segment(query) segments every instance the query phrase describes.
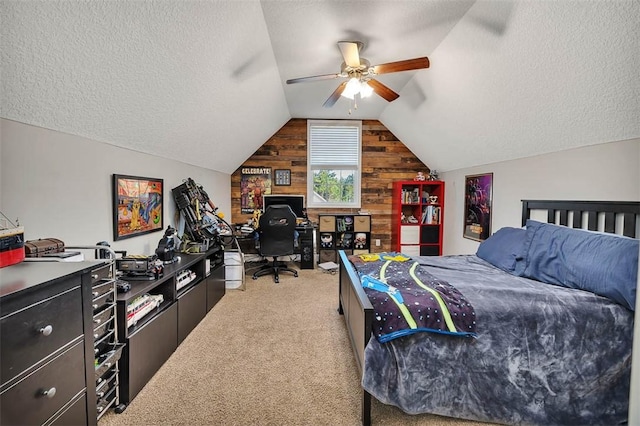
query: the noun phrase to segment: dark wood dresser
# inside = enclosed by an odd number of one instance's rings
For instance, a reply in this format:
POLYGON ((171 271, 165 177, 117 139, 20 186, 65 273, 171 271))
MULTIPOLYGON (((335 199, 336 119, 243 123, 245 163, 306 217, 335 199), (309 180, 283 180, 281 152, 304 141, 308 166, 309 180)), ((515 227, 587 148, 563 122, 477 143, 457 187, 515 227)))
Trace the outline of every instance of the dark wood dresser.
POLYGON ((96 407, 96 391, 93 338, 84 338, 93 334, 92 282, 91 272, 103 262, 23 262, 0 270, 0 424, 7 425, 30 424, 65 424, 93 425, 97 424, 96 407))

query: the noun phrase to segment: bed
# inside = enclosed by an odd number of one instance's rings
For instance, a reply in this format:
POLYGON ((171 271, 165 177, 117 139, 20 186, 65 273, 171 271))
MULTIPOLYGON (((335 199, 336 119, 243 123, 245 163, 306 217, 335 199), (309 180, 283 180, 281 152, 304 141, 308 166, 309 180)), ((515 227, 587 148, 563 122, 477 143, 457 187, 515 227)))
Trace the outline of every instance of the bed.
POLYGON ((504 228, 481 244, 476 255, 466 255, 410 258, 426 273, 451 285, 472 305, 477 321, 476 329, 469 333, 411 332, 383 342, 373 330, 380 318, 370 299, 371 289, 364 287, 354 257, 339 251, 339 311, 344 317, 362 382, 361 416, 363 424, 370 425, 372 396, 385 404, 395 405, 409 414, 427 413, 473 420, 505 424, 618 424, 627 422, 638 255, 638 228, 640 224, 640 202, 609 202, 524 200, 522 207, 522 228, 504 228), (625 255, 613 254, 610 267, 591 269, 602 260, 608 244, 612 244, 625 255))

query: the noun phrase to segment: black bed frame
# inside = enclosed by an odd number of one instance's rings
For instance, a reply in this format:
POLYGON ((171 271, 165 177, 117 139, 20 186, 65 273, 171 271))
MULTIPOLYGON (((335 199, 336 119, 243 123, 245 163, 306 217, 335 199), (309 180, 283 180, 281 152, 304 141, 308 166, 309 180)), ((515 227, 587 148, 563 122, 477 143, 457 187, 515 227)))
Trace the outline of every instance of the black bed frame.
POLYGON ((638 236, 637 224, 640 213, 640 202, 616 202, 594 201, 556 201, 534 200, 522 200, 522 223, 523 227, 533 210, 547 210, 547 222, 575 228, 583 228, 583 219, 586 214, 586 229, 593 231, 601 231, 609 233, 616 233, 615 224, 622 216, 622 235, 634 238, 638 236), (598 229, 599 216, 604 216, 604 229, 598 229), (568 223, 571 218, 571 224, 568 223))
MULTIPOLYGON (((638 226, 640 218, 640 201, 626 202, 588 201, 522 200, 522 226, 531 215, 532 211, 547 210, 547 222, 575 228, 582 228, 583 221, 586 216, 586 228, 593 231, 601 231, 609 233, 620 233, 629 237, 636 238, 640 237, 638 226), (604 228, 599 230, 600 217, 604 217, 604 228), (620 227, 622 232, 616 232, 616 223, 620 227)), ((345 252, 340 249, 339 254, 340 271, 339 276, 339 312, 344 316, 357 366, 362 378, 364 367, 364 351, 371 334, 373 314, 373 308, 361 285, 357 274, 351 265, 345 252)), ((361 414, 362 424, 367 426, 371 424, 371 395, 363 389, 361 403, 361 414)))

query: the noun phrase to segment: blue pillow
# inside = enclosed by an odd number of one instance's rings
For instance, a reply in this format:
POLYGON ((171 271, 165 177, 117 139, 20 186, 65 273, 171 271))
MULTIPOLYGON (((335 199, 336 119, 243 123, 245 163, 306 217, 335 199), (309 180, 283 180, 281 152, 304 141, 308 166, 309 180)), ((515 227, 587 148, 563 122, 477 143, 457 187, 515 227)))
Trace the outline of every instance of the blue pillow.
POLYGON ((525 267, 521 275, 540 281, 593 292, 617 302, 634 312, 635 308, 638 269, 638 257, 640 249, 640 241, 626 237, 587 232, 571 228, 527 220, 526 239, 524 245, 525 267))
POLYGON ((500 229, 479 245, 476 255, 482 259, 503 270, 510 273, 516 272, 516 266, 519 261, 523 260, 523 246, 526 235, 525 229, 519 228, 505 227, 500 229))

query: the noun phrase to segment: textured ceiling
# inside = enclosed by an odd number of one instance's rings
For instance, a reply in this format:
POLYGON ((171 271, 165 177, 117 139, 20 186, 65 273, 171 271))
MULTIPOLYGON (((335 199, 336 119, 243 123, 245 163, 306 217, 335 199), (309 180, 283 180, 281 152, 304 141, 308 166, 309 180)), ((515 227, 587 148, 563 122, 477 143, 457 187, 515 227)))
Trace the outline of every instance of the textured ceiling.
POLYGON ((345 0, 109 1, 1 0, 0 9, 2 117, 230 173, 291 118, 379 119, 431 168, 445 171, 587 145, 640 137, 640 0, 517 1, 396 0, 380 1, 345 0), (431 69, 378 76, 380 80, 402 96, 390 104, 375 95, 360 102, 356 110, 342 98, 330 110, 321 106, 340 82, 335 80, 287 85, 285 79, 339 72, 342 60, 336 41, 356 39, 365 43, 360 54, 374 64, 426 56, 431 59, 431 69))

